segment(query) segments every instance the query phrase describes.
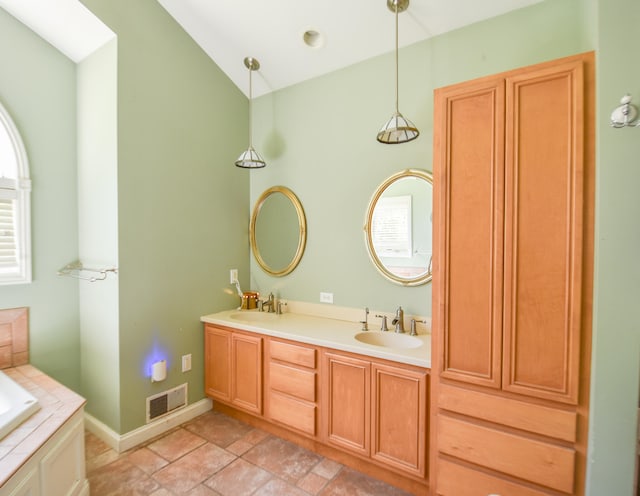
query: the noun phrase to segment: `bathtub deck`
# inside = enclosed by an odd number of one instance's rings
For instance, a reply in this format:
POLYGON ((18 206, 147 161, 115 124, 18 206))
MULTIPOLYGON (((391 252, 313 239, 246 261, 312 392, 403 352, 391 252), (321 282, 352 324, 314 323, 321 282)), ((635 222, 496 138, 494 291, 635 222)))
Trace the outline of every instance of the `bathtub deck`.
POLYGON ((0 489, 15 472, 76 412, 85 405, 85 399, 30 365, 23 365, 18 367, 3 369, 4 373, 38 399, 41 409, 14 430, 0 441, 0 489))

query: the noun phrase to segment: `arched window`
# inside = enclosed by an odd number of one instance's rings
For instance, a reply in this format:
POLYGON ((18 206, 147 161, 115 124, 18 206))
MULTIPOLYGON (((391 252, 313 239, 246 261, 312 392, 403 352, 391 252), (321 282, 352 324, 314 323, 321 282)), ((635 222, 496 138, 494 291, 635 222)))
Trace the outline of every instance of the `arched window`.
POLYGON ((31 281, 30 203, 31 181, 30 183, 28 161, 21 137, 9 114, 0 103, 0 285, 26 283, 31 281))

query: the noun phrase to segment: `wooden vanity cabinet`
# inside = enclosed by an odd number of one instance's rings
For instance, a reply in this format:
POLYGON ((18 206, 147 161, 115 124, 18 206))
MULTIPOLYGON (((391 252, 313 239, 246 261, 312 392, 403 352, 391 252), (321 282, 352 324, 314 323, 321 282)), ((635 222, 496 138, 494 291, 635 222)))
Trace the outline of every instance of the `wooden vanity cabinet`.
POLYGON ((324 428, 326 442, 381 463, 384 467, 391 467, 420 478, 426 478, 427 439, 427 370, 406 366, 401 367, 373 359, 333 352, 324 352, 324 393, 325 423, 324 428))
POLYGON ((357 357, 330 352, 325 352, 324 357, 324 394, 325 424, 324 429, 327 443, 337 446, 366 457, 370 457, 371 389, 371 362, 357 357))
POLYGON ((593 241, 593 54, 584 54, 436 90, 434 124, 434 227, 433 338, 434 392, 432 461, 435 465, 435 494, 447 496, 499 494, 583 494, 586 460, 593 241))
POLYGON ((327 455, 336 454, 340 461, 410 490, 427 490, 428 389, 429 369, 334 350, 238 330, 221 325, 205 323, 205 390, 207 395, 230 408, 218 407, 223 411, 264 429, 269 430, 327 455))
POLYGON ((258 335, 241 332, 228 328, 206 324, 205 329, 205 393, 214 399, 251 413, 262 414, 262 356, 263 338, 258 335))
POLYGON ((371 458, 378 461, 385 466, 391 466, 419 477, 426 477, 427 439, 428 376, 425 370, 402 368, 372 361, 371 458))
POLYGON ((265 389, 266 393, 265 410, 265 418, 308 436, 316 437, 318 430, 318 423, 317 350, 312 347, 292 342, 270 338, 267 342, 267 358, 265 370, 265 389))

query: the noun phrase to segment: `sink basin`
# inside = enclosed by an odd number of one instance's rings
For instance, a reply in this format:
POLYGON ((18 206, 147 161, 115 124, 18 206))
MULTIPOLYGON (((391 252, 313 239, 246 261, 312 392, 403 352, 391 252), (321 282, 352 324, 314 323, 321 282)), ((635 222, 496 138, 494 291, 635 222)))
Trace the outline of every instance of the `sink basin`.
POLYGON ((423 343, 419 338, 405 334, 395 333, 391 331, 387 332, 365 331, 367 332, 361 332, 355 335, 355 339, 363 343, 369 344, 371 345, 402 349, 407 349, 420 347, 423 343))
POLYGON ((229 315, 232 319, 245 322, 268 322, 274 320, 279 316, 274 313, 251 311, 245 312, 240 312, 229 315))

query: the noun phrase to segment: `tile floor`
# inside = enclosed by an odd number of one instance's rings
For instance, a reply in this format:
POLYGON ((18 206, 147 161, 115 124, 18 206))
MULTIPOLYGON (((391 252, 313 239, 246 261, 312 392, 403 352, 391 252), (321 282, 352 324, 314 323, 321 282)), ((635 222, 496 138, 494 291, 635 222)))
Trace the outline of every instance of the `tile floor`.
POLYGON ((119 454, 91 433, 86 433, 86 465, 92 496, 161 496, 182 495, 205 496, 331 496, 410 496, 406 492, 375 479, 220 413, 210 411, 143 445, 119 454))

